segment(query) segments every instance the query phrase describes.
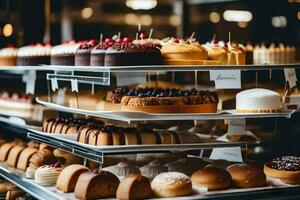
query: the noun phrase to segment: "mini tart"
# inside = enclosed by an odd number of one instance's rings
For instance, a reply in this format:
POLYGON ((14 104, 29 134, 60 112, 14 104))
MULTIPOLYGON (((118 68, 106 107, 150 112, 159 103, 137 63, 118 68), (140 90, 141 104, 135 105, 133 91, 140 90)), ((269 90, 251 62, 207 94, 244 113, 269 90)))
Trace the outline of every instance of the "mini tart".
POLYGON ((275 158, 265 163, 264 168, 264 173, 268 176, 274 178, 278 178, 285 183, 290 184, 300 184, 300 157, 292 156, 283 156, 281 157, 275 158))
POLYGON ((207 60, 208 55, 207 54, 206 50, 201 46, 197 44, 174 43, 171 43, 162 46, 161 51, 163 59, 167 59, 188 60, 199 60, 197 61, 203 60, 207 60))
POLYGON ((173 172, 166 172, 160 174, 154 178, 151 184, 152 189, 155 195, 155 196, 163 198, 166 197, 173 197, 186 196, 192 194, 193 190, 192 189, 192 183, 190 178, 184 174, 183 173, 173 172))

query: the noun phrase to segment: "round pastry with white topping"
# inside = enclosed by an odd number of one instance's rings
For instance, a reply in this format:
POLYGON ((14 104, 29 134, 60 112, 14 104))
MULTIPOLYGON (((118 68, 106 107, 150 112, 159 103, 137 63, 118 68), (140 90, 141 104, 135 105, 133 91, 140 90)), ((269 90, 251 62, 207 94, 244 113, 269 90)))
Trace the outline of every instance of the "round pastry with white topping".
POLYGON ((62 171, 63 170, 63 166, 59 163, 54 163, 56 164, 49 165, 45 165, 38 168, 35 172, 34 179, 35 177, 35 182, 43 186, 50 186, 55 185, 58 177, 62 171))

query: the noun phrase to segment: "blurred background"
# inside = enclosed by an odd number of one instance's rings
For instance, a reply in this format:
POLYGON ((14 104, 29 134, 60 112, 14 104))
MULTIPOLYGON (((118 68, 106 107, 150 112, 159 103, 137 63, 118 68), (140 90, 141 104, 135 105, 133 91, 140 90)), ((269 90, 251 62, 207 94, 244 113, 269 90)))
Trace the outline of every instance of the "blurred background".
POLYGON ((218 40, 228 40, 228 32, 231 32, 233 40, 241 42, 263 43, 268 44, 272 42, 289 44, 299 46, 300 42, 300 0, 179 0, 29 0, 0 0, 0 48, 12 44, 16 46, 21 46, 38 42, 48 42, 54 45, 70 39, 80 40, 98 38, 101 32, 107 38, 120 31, 124 35, 134 38, 137 31, 138 24, 142 24, 142 30, 147 32, 153 27, 154 31, 153 37, 160 38, 169 36, 186 37, 195 31, 197 39, 201 42, 209 41, 215 33, 218 40))

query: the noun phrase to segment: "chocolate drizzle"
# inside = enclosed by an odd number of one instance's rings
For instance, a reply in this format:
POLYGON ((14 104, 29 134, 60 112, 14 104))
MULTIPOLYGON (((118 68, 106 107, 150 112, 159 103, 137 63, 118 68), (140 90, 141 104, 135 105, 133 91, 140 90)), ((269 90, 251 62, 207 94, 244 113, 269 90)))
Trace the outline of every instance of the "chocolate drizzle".
POLYGON ((273 169, 285 171, 299 171, 300 169, 300 157, 294 156, 283 156, 281 157, 275 158, 270 161, 266 162, 266 166, 273 169))

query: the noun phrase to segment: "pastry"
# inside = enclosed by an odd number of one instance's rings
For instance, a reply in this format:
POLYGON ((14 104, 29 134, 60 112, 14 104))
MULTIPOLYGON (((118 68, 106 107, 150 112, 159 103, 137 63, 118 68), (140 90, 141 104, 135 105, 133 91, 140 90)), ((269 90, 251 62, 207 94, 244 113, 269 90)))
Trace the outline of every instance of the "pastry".
POLYGON ((177 133, 173 131, 169 131, 165 130, 165 131, 160 132, 161 142, 163 144, 180 144, 180 138, 177 133))
POLYGON ((217 61, 222 65, 227 65, 228 63, 228 49, 224 46, 220 45, 218 41, 214 39, 209 43, 207 43, 203 45, 203 46, 206 50, 208 54, 208 59, 211 60, 217 61))
POLYGON ((90 63, 91 66, 104 66, 105 62, 104 63, 105 58, 105 54, 107 49, 111 47, 115 42, 116 41, 111 38, 106 38, 104 42, 99 43, 96 47, 91 50, 90 63))
POLYGON ((168 167, 164 166, 163 163, 158 160, 155 160, 149 163, 149 164, 142 167, 140 167, 141 176, 142 175, 146 177, 150 180, 151 180, 159 174, 164 172, 168 172, 168 167))
POLYGON ((116 176, 109 172, 105 171, 93 170, 94 171, 86 172, 82 173, 79 177, 76 184, 74 193, 75 193, 76 198, 83 200, 97 199, 104 198, 112 198, 116 196, 116 192, 119 184, 120 182, 118 178, 116 176))
POLYGON ((43 64, 50 64, 50 59, 51 45, 47 44, 35 44, 37 45, 32 45, 19 48, 17 56, 17 65, 20 66, 37 66, 43 64))
POLYGON ((92 40, 83 42, 82 43, 76 51, 75 54, 75 66, 90 66, 90 58, 91 50, 99 43, 95 40, 92 40))
POLYGON ((14 144, 12 143, 7 143, 3 144, 0 148, 0 162, 3 162, 7 160, 10 150, 14 147, 14 144))
POLYGON ((21 153, 18 160, 17 167, 19 169, 25 171, 29 165, 29 161, 30 159, 33 155, 34 154, 38 151, 36 148, 28 147, 24 149, 21 153))
POLYGON ((55 46, 51 49, 51 65, 61 65, 70 66, 74 66, 75 62, 75 53, 78 48, 79 48, 80 44, 81 43, 77 43, 73 40, 71 40, 59 45, 55 46))
POLYGON ((102 169, 105 171, 106 171, 110 172, 119 177, 124 177, 130 174, 140 174, 140 171, 138 167, 128 162, 124 161, 122 161, 116 165, 104 168, 102 169))
POLYGON ((18 49, 10 46, 11 47, 4 48, 0 50, 0 67, 3 66, 3 67, 16 66, 16 61, 17 57, 18 49))
POLYGON ((146 177, 139 175, 128 175, 121 181, 118 187, 116 195, 116 198, 122 200, 130 200, 147 199, 151 197, 152 197, 152 191, 151 186, 149 181, 146 177))
POLYGON ((173 161, 165 165, 168 167, 168 171, 176 172, 180 172, 190 176, 197 170, 203 168, 207 163, 202 160, 203 159, 191 157, 186 157, 188 158, 181 158, 175 161, 173 161))
POLYGON ((126 95, 122 97, 121 102, 121 106, 122 110, 131 111, 136 111, 154 113, 185 113, 183 112, 192 113, 214 113, 217 109, 218 97, 216 93, 207 91, 186 90, 187 91, 173 89, 169 89, 165 90, 152 88, 144 89, 139 88, 138 90, 129 91, 126 95))
POLYGON ((29 162, 30 162, 29 166, 33 168, 37 168, 44 165, 49 165, 55 162, 55 158, 51 150, 45 148, 40 150, 39 150, 30 158, 29 162))
POLYGON ((128 66, 151 65, 157 65, 162 64, 162 60, 161 53, 159 49, 159 45, 154 44, 150 43, 140 44, 134 44, 129 41, 124 41, 125 38, 121 39, 123 40, 118 41, 106 50, 104 64, 106 66, 128 66))
POLYGON ((22 190, 18 188, 15 188, 12 190, 7 191, 6 195, 5 200, 18 200, 25 195, 25 192, 22 190))
POLYGON ((234 44, 229 42, 227 43, 228 49, 228 64, 231 65, 245 65, 246 63, 246 52, 240 47, 236 44, 234 44))
POLYGON ((232 178, 232 182, 235 187, 242 188, 246 188, 261 187, 266 185, 266 176, 261 168, 260 168, 255 165, 251 164, 246 164, 242 163, 240 164, 236 164, 230 165, 227 169, 227 170, 230 174, 232 178))
POLYGON ((73 164, 78 164, 82 163, 82 159, 77 156, 74 155, 74 154, 66 152, 60 149, 55 149, 53 152, 53 154, 59 161, 60 162, 64 165, 67 166, 73 164))
POLYGON ((208 56, 208 54, 206 50, 199 43, 188 40, 186 41, 181 39, 180 41, 178 38, 168 38, 163 40, 163 42, 161 50, 162 55, 165 64, 180 63, 181 60, 181 65, 188 64, 192 64, 190 65, 197 64, 204 64, 204 62, 200 62, 207 60, 208 56), (194 61, 199 61, 197 62, 194 61))
POLYGON ((82 165, 76 164, 72 164, 63 169, 59 176, 58 177, 56 184, 56 188, 66 193, 71 192, 73 192, 75 188, 75 186, 79 176, 84 172, 87 172, 89 169, 86 167, 82 165))
POLYGON ((40 143, 39 143, 35 141, 32 140, 28 142, 27 145, 27 146, 32 148, 39 149, 40 143))
POLYGON ((29 167, 31 166, 27 167, 25 174, 25 177, 29 179, 34 179, 35 172, 37 168, 35 167, 29 167))
POLYGON ((229 188, 231 184, 231 175, 225 170, 220 168, 212 167, 205 167, 207 168, 197 170, 193 173, 191 178, 192 182, 193 185, 197 186, 206 187, 209 191, 214 190, 221 190, 229 188))
POLYGON ((63 169, 62 165, 59 163, 54 163, 56 164, 48 165, 44 165, 36 169, 34 177, 35 182, 43 186, 50 186, 55 185, 58 177, 62 171, 63 169))
POLYGON ((281 98, 279 94, 273 91, 265 89, 259 88, 255 88, 253 89, 245 90, 241 92, 239 92, 236 96, 236 108, 237 112, 244 113, 266 113, 277 112, 280 110, 281 106, 281 98))
POLYGON ((151 184, 152 189, 156 197, 164 198, 165 197, 173 197, 186 196, 192 194, 193 190, 192 189, 192 183, 189 177, 184 174, 177 172, 166 172, 158 175, 154 178, 151 184))
POLYGON ((281 180, 283 182, 289 184, 300 184, 300 157, 292 156, 281 156, 283 157, 278 157, 266 162, 264 166, 264 172, 268 177, 277 178, 281 180))
POLYGON ((161 144, 161 139, 160 135, 156 132, 150 129, 142 129, 139 134, 141 139, 141 144, 146 145, 157 144, 161 144))
POLYGON ((8 181, 5 180, 1 182, 0 185, 0 192, 1 194, 5 193, 10 190, 13 190, 17 188, 14 184, 8 181))
POLYGON ((213 160, 209 165, 215 167, 223 169, 228 169, 226 168, 233 164, 235 163, 226 160, 220 159, 217 160, 213 160))

